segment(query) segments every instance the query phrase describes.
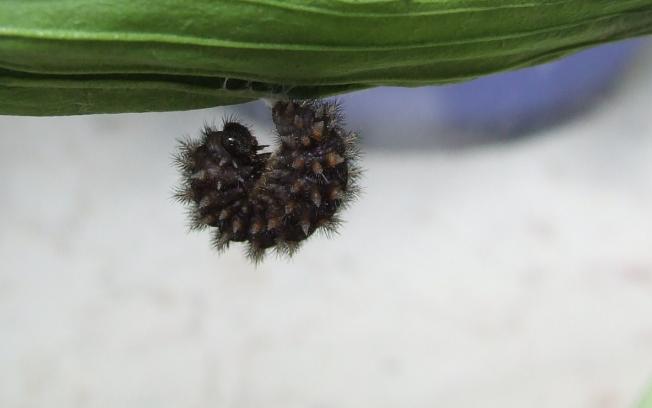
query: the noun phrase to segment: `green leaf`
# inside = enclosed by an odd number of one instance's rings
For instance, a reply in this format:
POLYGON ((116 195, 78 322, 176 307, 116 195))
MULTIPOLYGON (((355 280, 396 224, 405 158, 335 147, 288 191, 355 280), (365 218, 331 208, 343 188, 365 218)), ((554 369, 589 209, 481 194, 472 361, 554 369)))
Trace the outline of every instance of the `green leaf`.
POLYGON ((647 395, 643 399, 638 407, 639 408, 652 408, 652 388, 650 388, 647 395))
POLYGON ((286 95, 297 97, 320 97, 378 85, 417 86, 461 81, 500 71, 539 64, 597 44, 652 33, 652 0, 267 0, 56 0, 1 0, 0 5, 0 114, 46 115, 179 110, 245 102, 263 97, 286 95))

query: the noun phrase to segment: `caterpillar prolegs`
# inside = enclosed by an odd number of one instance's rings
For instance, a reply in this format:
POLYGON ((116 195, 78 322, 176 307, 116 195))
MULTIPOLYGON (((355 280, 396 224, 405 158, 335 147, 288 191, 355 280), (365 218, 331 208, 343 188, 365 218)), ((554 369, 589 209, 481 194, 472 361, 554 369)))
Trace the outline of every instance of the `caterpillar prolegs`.
POLYGON ((214 246, 219 250, 227 249, 232 242, 246 242, 248 256, 255 261, 261 260, 269 248, 283 254, 292 255, 304 240, 317 231, 334 232, 339 223, 338 213, 355 197, 358 190, 356 183, 359 172, 356 162, 359 154, 356 134, 344 129, 341 109, 337 103, 320 101, 277 101, 272 109, 272 118, 277 132, 277 146, 274 152, 265 152, 247 127, 233 120, 226 120, 221 130, 206 125, 199 140, 182 140, 175 160, 182 174, 182 184, 175 196, 189 207, 192 229, 212 228, 214 246))

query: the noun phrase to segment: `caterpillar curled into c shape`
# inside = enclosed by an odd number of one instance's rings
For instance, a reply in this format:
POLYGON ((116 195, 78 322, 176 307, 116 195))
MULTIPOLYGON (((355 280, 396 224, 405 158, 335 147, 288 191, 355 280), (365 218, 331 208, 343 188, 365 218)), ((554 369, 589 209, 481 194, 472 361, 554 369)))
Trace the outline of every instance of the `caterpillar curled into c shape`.
POLYGON ((260 261, 269 249, 275 249, 278 253, 292 255, 303 241, 317 231, 333 232, 339 223, 338 213, 358 192, 356 181, 360 173, 356 163, 359 154, 356 134, 345 130, 340 107, 337 103, 318 101, 291 101, 277 101, 272 109, 272 117, 276 130, 278 142, 275 152, 263 152, 264 146, 260 145, 247 127, 235 121, 226 120, 221 130, 206 125, 199 140, 182 140, 175 160, 182 174, 182 184, 174 196, 190 207, 191 227, 198 229, 213 227, 213 244, 219 250, 227 249, 231 242, 247 242, 247 254, 254 261, 260 261))

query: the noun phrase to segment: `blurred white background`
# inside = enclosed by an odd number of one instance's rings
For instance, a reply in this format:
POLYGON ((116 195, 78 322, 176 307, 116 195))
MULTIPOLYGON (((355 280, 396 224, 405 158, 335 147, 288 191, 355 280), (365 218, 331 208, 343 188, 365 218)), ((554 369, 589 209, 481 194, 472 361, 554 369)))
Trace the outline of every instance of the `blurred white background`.
MULTIPOLYGON (((647 46, 619 85, 606 94, 600 104, 576 118, 517 140, 452 149, 433 146, 398 149, 367 148, 364 160, 363 195, 344 215, 346 222, 335 239, 312 238, 292 260, 269 258, 256 268, 248 263, 237 245, 221 257, 210 249, 208 233, 187 233, 184 209, 169 198, 178 178, 170 158, 179 136, 196 134, 204 121, 217 121, 236 107, 186 112, 50 118, 0 117, 0 407, 176 407, 289 408, 293 407, 616 408, 634 406, 652 375, 652 47, 647 46)), ((271 123, 257 120, 261 104, 242 110, 241 117, 252 122, 257 134, 269 134, 271 123)), ((407 123, 403 137, 425 138, 419 123, 407 123)), ((402 98, 388 102, 398 109, 411 102, 402 98)), ((366 140, 393 136, 362 133, 366 140)))

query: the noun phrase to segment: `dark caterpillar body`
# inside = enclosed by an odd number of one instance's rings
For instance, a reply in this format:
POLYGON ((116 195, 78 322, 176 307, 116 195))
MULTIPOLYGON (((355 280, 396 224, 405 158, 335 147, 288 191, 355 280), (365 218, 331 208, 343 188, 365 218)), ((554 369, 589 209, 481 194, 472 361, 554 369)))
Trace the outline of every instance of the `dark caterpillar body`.
POLYGON ((339 222, 336 214, 357 192, 356 179, 359 173, 355 163, 358 155, 356 135, 343 129, 341 113, 337 104, 311 101, 280 101, 273 106, 272 117, 278 134, 278 146, 274 153, 259 152, 264 148, 245 126, 233 121, 226 121, 222 130, 206 126, 199 141, 183 141, 176 160, 182 172, 183 184, 176 197, 189 204, 193 228, 215 227, 213 243, 220 250, 227 248, 231 242, 248 242, 248 256, 257 261, 261 259, 270 247, 281 253, 292 254, 304 240, 318 230, 332 233, 339 222))

